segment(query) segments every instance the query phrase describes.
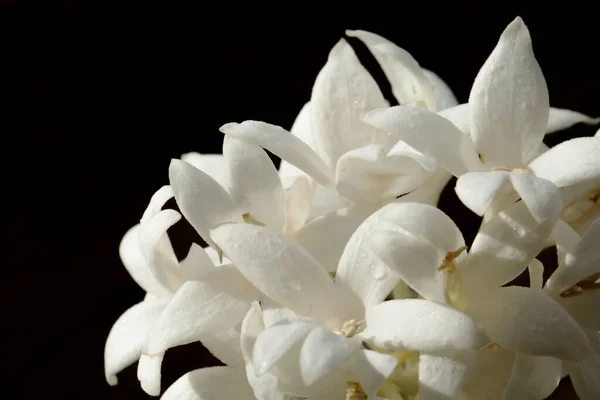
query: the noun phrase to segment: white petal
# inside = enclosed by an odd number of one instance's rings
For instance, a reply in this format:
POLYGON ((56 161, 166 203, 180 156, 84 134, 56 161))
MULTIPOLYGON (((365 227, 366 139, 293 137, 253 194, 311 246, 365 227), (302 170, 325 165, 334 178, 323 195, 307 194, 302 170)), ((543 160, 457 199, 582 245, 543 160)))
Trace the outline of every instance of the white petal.
POLYGON ((313 324, 302 322, 290 322, 284 321, 281 323, 270 327, 263 331, 257 338, 254 346, 252 362, 256 369, 256 371, 259 375, 268 371, 300 341, 304 341, 306 337, 313 329, 322 329, 313 324))
POLYGON ((147 220, 141 223, 139 234, 139 246, 141 252, 148 263, 149 270, 160 284, 171 292, 175 292, 182 282, 181 277, 177 276, 178 262, 167 234, 167 230, 181 219, 181 215, 177 212, 169 209, 161 211, 147 220))
POLYGON ((315 187, 311 203, 311 207, 308 219, 310 221, 316 218, 349 206, 353 204, 341 196, 336 192, 316 183, 315 187))
POLYGON ((247 378, 257 400, 286 400, 288 397, 279 391, 277 387, 277 378, 273 375, 269 373, 265 373, 260 376, 256 374, 253 364, 246 364, 246 370, 247 378))
POLYGON ((360 349, 361 341, 357 339, 350 339, 333 333, 322 328, 316 328, 309 333, 304 341, 300 355, 300 367, 303 381, 305 385, 309 386, 313 384, 337 367, 339 364, 348 359, 360 349))
POLYGON ((465 311, 483 326, 491 340, 505 348, 537 356, 546 356, 564 359, 581 360, 587 356, 589 351, 589 343, 585 334, 574 319, 556 302, 546 295, 538 291, 522 287, 512 286, 487 290, 484 295, 473 299, 465 305, 465 311))
POLYGON ((164 352, 156 355, 150 356, 143 354, 141 356, 138 365, 137 376, 143 390, 151 396, 157 396, 160 394, 161 386, 161 367, 164 355, 164 352))
POLYGON ((240 323, 248 310, 252 301, 258 299, 258 294, 254 287, 232 266, 221 266, 203 277, 202 281, 186 281, 175 294, 148 335, 145 354, 156 354, 172 347, 189 343, 201 339, 202 335, 208 332, 214 332, 232 327, 240 323))
POLYGON ((227 222, 242 222, 241 215, 229 193, 209 176, 186 162, 172 159, 169 170, 169 179, 174 192, 177 203, 182 213, 190 223, 207 243, 214 245, 209 235, 209 230, 219 224, 227 222))
POLYGON ((347 367, 350 372, 350 378, 360 383, 368 398, 374 398, 376 393, 394 370, 398 363, 398 359, 390 355, 380 353, 372 350, 360 349, 354 356, 348 360, 347 367))
POLYGON ((336 187, 341 195, 356 203, 364 203, 392 199, 415 189, 430 175, 415 158, 412 153, 398 151, 391 155, 387 154, 386 150, 381 145, 373 144, 352 150, 344 154, 339 158, 336 168, 336 187))
POLYGON ((490 206, 498 193, 503 187, 508 179, 509 173, 505 171, 492 171, 490 172, 472 172, 464 174, 458 178, 455 189, 457 195, 464 205, 478 215, 483 216, 490 206))
POLYGON ((542 141, 547 126, 549 109, 549 97, 545 79, 533 53, 529 32, 521 18, 517 17, 503 32, 495 48, 488 58, 476 77, 469 97, 470 133, 476 148, 486 164, 491 167, 496 166, 512 168, 525 166, 542 141))
POLYGON ((203 172, 220 184, 223 188, 228 189, 229 187, 229 183, 227 177, 227 173, 225 160, 223 154, 203 154, 195 152, 189 152, 191 153, 186 153, 181 156, 181 160, 187 162, 203 172))
POLYGON ((174 196, 173 190, 170 186, 166 185, 160 188, 159 190, 154 193, 141 219, 142 224, 149 219, 153 217, 160 212, 162 208, 166 203, 169 200, 174 196))
POLYGON ((305 225, 311 211, 311 204, 312 192, 310 179, 306 176, 297 176, 285 191, 287 217, 284 234, 287 236, 298 230, 305 225))
POLYGON ((211 230, 211 237, 223 250, 227 257, 233 262, 243 275, 263 293, 282 305, 305 316, 313 318, 323 322, 330 320, 337 321, 337 310, 339 305, 334 292, 334 283, 322 265, 301 247, 288 241, 284 237, 262 227, 246 224, 226 224, 211 230))
POLYGON ((522 200, 527 206, 532 215, 537 222, 542 222, 549 219, 556 221, 557 206, 562 207, 560 200, 560 193, 555 185, 551 182, 545 179, 539 178, 527 173, 514 172, 509 174, 510 180, 514 189, 518 193, 522 200))
POLYGON ((463 387, 463 390, 474 400, 482 399, 491 400, 502 400, 505 387, 511 375, 516 353, 499 347, 489 347, 480 351, 470 377, 463 387))
POLYGON ((283 231, 286 219, 285 195, 279 175, 272 161, 263 149, 258 145, 229 136, 225 136, 223 144, 223 153, 225 157, 230 194, 241 210, 245 213, 247 212, 273 230, 279 232, 283 231))
POLYGON ((367 310, 366 329, 360 335, 367 343, 385 350, 390 350, 434 352, 438 351, 479 349, 486 342, 486 338, 473 320, 463 313, 454 308, 430 301, 417 299, 406 299, 404 300, 390 300, 374 306, 367 310))
POLYGON ((184 375, 180 378, 167 389, 160 400, 223 400, 227 399, 244 400, 256 400, 252 391, 246 380, 246 376, 243 369, 239 369, 228 367, 212 367, 194 370, 184 375))
POLYGON ((541 291, 543 284, 543 277, 544 267, 542 263, 538 260, 535 257, 528 266, 529 275, 530 283, 530 288, 531 288, 537 291, 541 291))
MULTIPOLYGON (((201 279, 203 275, 210 272, 215 268, 215 264, 211 258, 210 251, 214 251, 211 247, 203 248, 199 245, 193 242, 185 259, 179 263, 179 272, 184 281, 193 280, 197 280, 201 279)), ((216 260, 218 264, 218 255, 215 251, 216 260)))
POLYGON ((431 111, 438 111, 450 108, 458 105, 458 101, 450 88, 439 76, 432 71, 425 69, 422 70, 430 82, 432 86, 436 101, 436 109, 431 111))
POLYGON ((451 352, 443 352, 432 354, 421 353, 419 356, 419 390, 418 394, 419 400, 448 400, 453 399, 455 395, 467 380, 476 361, 479 350, 469 350, 471 351, 451 352))
POLYGON ((443 168, 438 168, 420 187, 397 200, 403 202, 415 202, 432 205, 436 205, 439 201, 442 192, 452 177, 452 176, 448 171, 443 168))
POLYGON ((442 110, 437 113, 450 121, 463 132, 466 136, 470 138, 469 111, 469 103, 464 103, 442 110))
POLYGON ((240 345, 240 327, 234 327, 215 333, 207 334, 202 336, 201 341, 205 348, 214 356, 224 364, 230 366, 244 368, 245 364, 240 345))
MULTIPOLYGON (((312 131, 311 114, 310 102, 307 102, 302 108, 295 120, 290 131, 290 133, 298 138, 310 147, 314 149, 314 143, 312 131)), ((279 173, 282 178, 305 176, 306 174, 293 165, 282 159, 280 164, 279 173)))
POLYGON ((575 390, 581 400, 594 400, 600 398, 600 379, 598 372, 600 369, 600 331, 587 331, 588 336, 592 347, 592 352, 587 359, 579 363, 569 362, 565 363, 575 390))
POLYGON ((554 391, 560 382, 562 370, 562 362, 558 359, 547 357, 537 357, 531 356, 517 352, 511 376, 507 384, 504 395, 504 400, 519 399, 545 399, 554 391))
POLYGON ((335 211, 315 219, 291 235, 288 239, 292 242, 298 244, 303 247, 325 267, 328 272, 335 272, 342 253, 348 241, 357 228, 378 207, 375 205, 356 205, 335 211))
POLYGON ((539 223, 534 220, 524 202, 517 202, 508 207, 482 226, 472 245, 466 262, 461 265, 463 285, 463 290, 476 291, 484 291, 491 287, 497 287, 508 283, 519 275, 542 249, 551 234, 560 212, 560 201, 556 201, 553 216, 539 223))
POLYGON ((222 133, 241 139, 251 141, 268 150, 282 159, 295 166, 313 178, 318 182, 324 185, 328 185, 332 181, 330 169, 314 150, 313 150, 304 142, 281 127, 257 121, 245 121, 239 124, 237 123, 230 123, 223 125, 220 129, 222 133))
POLYGON ((364 122, 374 126, 389 134, 398 140, 402 140, 423 154, 432 158, 454 175, 459 176, 469 171, 481 170, 481 163, 475 150, 469 138, 447 119, 427 110, 409 107, 397 106, 389 108, 371 111, 363 118, 364 122))
POLYGON ((529 164, 529 168, 537 176, 548 180, 560 187, 574 185, 586 181, 594 181, 600 184, 600 138, 596 137, 583 137, 569 140, 558 145, 552 148, 538 157, 529 164))
POLYGON ((556 108, 550 108, 546 133, 551 133, 565 129, 566 129, 576 124, 581 123, 592 125, 600 123, 600 118, 593 118, 584 114, 572 110, 556 108))
POLYGON ((139 359, 146 336, 151 327, 156 321, 166 305, 166 300, 155 302, 145 301, 137 304, 125 311, 114 324, 109 334, 105 345, 104 362, 106 380, 111 385, 117 385, 117 379, 116 374, 139 359))
POLYGON ((282 306, 274 301, 268 297, 264 297, 261 301, 261 303, 263 326, 269 327, 278 323, 284 320, 294 321, 295 320, 303 320, 307 319, 289 309, 282 306))
POLYGON ((563 261, 548 280, 546 293, 554 297, 564 290, 584 279, 600 272, 600 248, 597 243, 600 243, 600 219, 597 219, 591 226, 585 234, 572 250, 567 250, 563 261))
POLYGON ((397 46, 388 40, 378 35, 364 31, 359 30, 355 31, 346 31, 347 36, 356 37, 363 41, 375 57, 391 84, 393 93, 397 100, 404 105, 417 105, 419 101, 424 102, 428 109, 433 111, 437 111, 436 98, 431 81, 417 62, 407 51, 397 46))
POLYGON ((401 203, 395 205, 395 225, 401 230, 397 231, 385 230, 371 234, 368 240, 369 247, 379 259, 395 272, 414 290, 426 299, 439 302, 445 303, 445 272, 439 270, 448 252, 453 252, 464 246, 464 240, 461 233, 452 220, 438 208, 424 204, 412 203, 401 203))
POLYGON ((265 325, 263 321, 262 311, 258 302, 253 302, 242 322, 241 326, 240 345, 244 359, 249 362, 252 360, 252 355, 256 339, 261 332, 265 329, 265 325))
POLYGON ((121 240, 119 248, 119 255, 125 267, 135 282, 143 289, 147 292, 157 297, 169 296, 172 293, 160 283, 152 272, 147 260, 142 253, 139 246, 139 238, 140 224, 137 224, 128 230, 121 240))
POLYGON ((326 64, 319 73, 314 84, 310 103, 312 116, 312 128, 316 149, 326 162, 333 167, 340 156, 350 150, 374 143, 390 146, 394 143, 382 133, 363 123, 361 119, 367 111, 378 108, 385 107, 387 104, 376 82, 361 64, 352 49, 345 40, 341 39, 333 48, 330 53, 326 64))

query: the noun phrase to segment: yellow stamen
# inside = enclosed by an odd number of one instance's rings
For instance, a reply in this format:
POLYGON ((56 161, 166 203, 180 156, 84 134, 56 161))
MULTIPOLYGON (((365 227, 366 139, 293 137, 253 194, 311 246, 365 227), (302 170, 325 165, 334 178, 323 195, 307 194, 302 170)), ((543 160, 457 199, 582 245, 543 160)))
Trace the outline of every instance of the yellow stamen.
POLYGON ((360 383, 356 381, 347 381, 347 385, 346 394, 345 400, 367 400, 368 398, 362 387, 360 383))
POLYGON ((480 352, 481 351, 492 349, 499 349, 502 347, 497 343, 492 341, 486 345, 480 348, 480 352))
POLYGON ((259 226, 264 226, 266 225, 262 222, 256 219, 249 213, 246 213, 242 215, 244 222, 248 224, 251 224, 259 226))
POLYGON ((600 279, 600 272, 597 272, 588 277, 583 279, 567 289, 560 293, 560 297, 563 298, 575 297, 584 293, 594 291, 600 289, 600 283, 595 282, 600 279))

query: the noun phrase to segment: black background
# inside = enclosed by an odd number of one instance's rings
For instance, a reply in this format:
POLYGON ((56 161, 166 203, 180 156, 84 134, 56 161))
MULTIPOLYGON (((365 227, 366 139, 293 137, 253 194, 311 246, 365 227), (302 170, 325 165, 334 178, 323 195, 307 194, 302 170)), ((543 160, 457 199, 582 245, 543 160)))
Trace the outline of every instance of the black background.
MULTIPOLYGON (((144 296, 120 263, 117 248, 123 233, 138 221, 152 193, 167 181, 169 160, 189 151, 220 152, 222 136, 218 129, 223 123, 257 119, 289 128, 302 105, 309 99, 312 84, 329 51, 346 29, 363 29, 378 33, 409 51, 423 66, 436 72, 451 86, 460 102, 467 100, 471 83, 503 30, 516 15, 521 15, 530 29, 536 54, 548 83, 552 105, 598 115, 600 111, 600 75, 595 47, 599 41, 597 23, 585 2, 542 3, 516 7, 503 3, 452 2, 441 7, 432 2, 292 3, 285 5, 219 2, 185 7, 172 5, 85 9, 70 4, 17 13, 15 8, 0 8, 0 94, 2 101, 3 199, 4 228, 2 274, 2 369, 3 391, 16 390, 11 398, 81 398, 146 399, 138 384, 133 366, 121 374, 118 387, 108 387, 103 374, 103 344, 111 326, 121 313, 144 296)), ((216 364, 198 344, 168 351, 165 359, 163 389, 189 369, 216 364)), ((391 92, 375 63, 356 41, 351 41, 364 63, 382 83, 388 98, 391 92)), ((454 199, 443 207, 461 223, 477 220, 461 210, 454 199)), ((593 135, 593 128, 575 127, 568 135, 593 135)))

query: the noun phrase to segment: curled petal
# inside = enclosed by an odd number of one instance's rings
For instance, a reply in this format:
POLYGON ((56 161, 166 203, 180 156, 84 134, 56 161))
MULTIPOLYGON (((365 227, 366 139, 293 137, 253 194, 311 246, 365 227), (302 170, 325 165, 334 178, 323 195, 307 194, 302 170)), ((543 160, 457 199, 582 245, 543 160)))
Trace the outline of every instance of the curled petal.
POLYGON ((479 349, 488 340, 476 324, 470 317, 454 308, 430 301, 417 299, 406 299, 404 300, 390 300, 374 306, 367 311, 366 328, 360 335, 367 343, 382 349, 392 351, 397 350, 431 352, 455 350, 466 350, 479 349))
POLYGON ((160 394, 161 386, 161 369, 164 353, 160 353, 152 356, 142 354, 138 364, 137 376, 143 390, 151 396, 157 396, 160 394))
POLYGON ((363 121, 388 133, 398 140, 402 140, 415 149, 427 156, 432 158, 455 176, 459 176, 469 171, 476 171, 482 168, 481 163, 470 139, 447 119, 437 114, 423 109, 402 106, 390 107, 392 108, 374 110, 368 113, 363 121))
POLYGON ((436 107, 437 108, 431 111, 438 111, 446 109, 458 105, 458 101, 450 88, 438 75, 431 71, 426 69, 422 69, 424 73, 430 82, 434 92, 436 107))
POLYGON ((242 218, 232 198, 225 189, 209 176, 186 162, 172 159, 169 170, 169 179, 174 192, 177 203, 182 213, 191 224, 207 243, 214 246, 208 231, 215 226, 227 222, 242 222, 242 218))
POLYGON ((280 177, 272 161, 263 149, 258 145, 229 136, 225 136, 223 144, 223 153, 225 158, 229 185, 229 192, 239 208, 245 213, 247 212, 273 230, 279 232, 283 231, 286 219, 285 195, 280 177))
POLYGON ((160 400, 222 400, 226 399, 245 400, 256 400, 252 390, 248 384, 244 369, 227 367, 223 366, 198 369, 185 374, 169 387, 162 396, 160 400))
POLYGON ((347 368, 350 372, 349 376, 352 380, 360 382, 363 389, 368 398, 375 398, 376 393, 383 384, 393 372, 398 363, 398 359, 390 355, 377 352, 372 350, 360 349, 354 356, 347 361, 347 368))
POLYGON ((341 39, 333 48, 330 53, 326 64, 319 73, 314 84, 310 101, 312 130, 315 147, 324 160, 332 167, 336 165, 338 158, 343 154, 351 150, 373 143, 381 144, 388 148, 395 142, 385 134, 362 122, 362 117, 370 110, 387 106, 387 104, 376 82, 360 63, 353 50, 345 40, 341 39))
POLYGON ((204 276, 201 281, 186 281, 175 294, 172 299, 148 334, 145 350, 146 354, 154 355, 176 346, 200 340, 204 334, 230 328, 240 323, 250 307, 251 302, 258 299, 259 295, 254 287, 232 266, 220 266, 210 273, 204 276))
POLYGON ((529 164, 528 168, 537 176, 548 180, 560 187, 569 186, 584 182, 595 182, 600 186, 600 138, 596 137, 583 137, 569 140, 562 143, 552 148, 538 157, 529 164))
POLYGON ((226 191, 229 187, 229 183, 227 177, 227 172, 225 160, 223 154, 203 154, 195 152, 190 152, 182 155, 180 160, 189 163, 209 176, 221 185, 226 191))
POLYGON ((219 130, 227 135, 240 139, 251 141, 271 152, 304 172, 315 179, 318 182, 326 186, 332 181, 330 169, 313 149, 300 139, 284 129, 278 126, 256 121, 245 121, 241 123, 229 123, 222 126, 219 130))
POLYGON ((550 109, 546 133, 551 133, 565 129, 566 129, 576 124, 581 123, 591 125, 600 124, 600 118, 594 118, 572 110, 556 108, 550 108, 550 109))
POLYGON ((469 172, 459 177, 456 184, 455 190, 457 195, 464 205, 478 215, 482 217, 489 208, 499 191, 503 188, 509 177, 509 173, 505 171, 492 171, 490 172, 469 172))
POLYGON ((368 32, 359 30, 353 31, 347 30, 346 34, 352 37, 356 37, 363 41, 375 57, 391 84, 393 93, 396 98, 401 104, 412 105, 418 105, 419 101, 424 103, 429 110, 437 111, 438 107, 432 83, 425 72, 414 58, 405 50, 386 39, 378 35, 368 32))
MULTIPOLYGON (((298 138, 310 147, 314 149, 314 142, 312 132, 311 111, 310 102, 307 102, 302 108, 295 120, 290 131, 290 133, 298 138)), ((294 178, 300 176, 306 176, 305 173, 293 165, 282 159, 280 164, 279 173, 285 184, 286 178, 294 178)))
POLYGON ((475 146, 487 165, 514 168, 526 165, 541 143, 547 126, 549 110, 549 97, 545 79, 533 53, 530 33, 521 18, 517 17, 503 32, 495 48, 486 61, 475 79, 469 98, 470 132, 475 146))
POLYGON ((243 368, 245 364, 240 345, 241 340, 240 327, 234 327, 215 333, 206 334, 200 339, 205 348, 215 357, 224 364, 230 366, 243 368))
POLYGON ((211 231, 211 237, 245 277, 263 293, 280 304, 304 316, 315 318, 324 323, 331 320, 336 322, 339 317, 339 304, 335 295, 334 283, 322 265, 301 247, 288 241, 282 236, 262 227, 248 224, 224 224, 211 231))
POLYGON ((419 356, 419 370, 418 374, 419 384, 419 400, 450 400, 454 398, 468 378, 478 356, 478 350, 469 350, 465 351, 443 352, 430 354, 422 353, 419 356))
POLYGON ((590 350, 589 342, 585 333, 571 316, 559 304, 543 293, 524 287, 511 286, 488 290, 485 295, 467 302, 465 311, 481 324, 492 341, 505 348, 536 356, 545 356, 578 361, 585 359, 588 355, 590 350))
POLYGON ((111 385, 116 385, 118 381, 115 375, 139 359, 146 335, 165 307, 167 300, 161 301, 144 301, 135 305, 124 312, 114 324, 109 334, 105 345, 104 362, 106 380, 111 385))

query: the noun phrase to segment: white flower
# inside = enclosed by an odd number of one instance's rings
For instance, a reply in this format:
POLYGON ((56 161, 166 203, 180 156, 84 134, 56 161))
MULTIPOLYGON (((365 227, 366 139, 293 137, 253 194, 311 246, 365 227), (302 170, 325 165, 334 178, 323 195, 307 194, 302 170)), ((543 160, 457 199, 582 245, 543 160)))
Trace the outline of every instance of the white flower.
MULTIPOLYGON (((464 388, 466 393, 502 398, 505 388, 508 393, 537 391, 533 398, 543 398, 553 391, 560 380, 561 364, 551 358, 580 361, 587 357, 590 349, 587 337, 574 319, 557 303, 538 290, 513 286, 501 287, 515 278, 529 266, 539 263, 534 258, 550 235, 560 212, 559 194, 556 188, 549 198, 554 212, 539 223, 534 219, 523 202, 515 203, 499 213, 481 228, 468 254, 465 250, 463 237, 456 226, 442 211, 429 205, 404 203, 395 205, 395 220, 402 222, 393 229, 387 220, 380 221, 382 230, 370 237, 370 245, 375 255, 402 277, 407 284, 426 299, 449 303, 468 314, 483 327, 493 344, 501 346, 501 350, 485 349, 477 360, 474 375, 464 388)), ((531 282, 541 282, 541 274, 531 282)), ((506 398, 520 398, 516 395, 506 398)))
POLYGON ((448 306, 424 300, 411 299, 382 302, 401 278, 381 265, 371 264, 364 241, 371 233, 369 227, 390 209, 387 205, 365 221, 350 240, 340 260, 335 279, 331 279, 325 268, 303 248, 262 227, 245 224, 224 224, 211 231, 211 237, 246 278, 271 300, 295 313, 294 317, 283 318, 274 324, 265 324, 266 329, 258 335, 253 346, 251 362, 259 376, 269 371, 276 379, 278 391, 298 396, 321 396, 325 398, 342 397, 347 388, 347 381, 358 381, 368 396, 374 397, 375 393, 388 377, 398 362, 394 357, 361 348, 361 341, 389 352, 419 352, 420 399, 436 398, 433 393, 440 392, 452 396, 465 380, 478 349, 486 342, 473 322, 464 314, 448 306))
POLYGON ((542 141, 545 132, 564 128, 578 122, 595 123, 600 121, 575 112, 549 108, 546 83, 532 50, 530 35, 522 20, 517 17, 504 31, 497 45, 475 79, 468 104, 445 110, 439 113, 453 122, 456 126, 425 110, 403 107, 376 110, 366 115, 364 121, 406 142, 422 153, 433 158, 459 179, 455 190, 464 204, 480 216, 488 211, 487 219, 519 197, 526 201, 535 218, 539 218, 542 213, 544 196, 532 196, 530 191, 545 190, 547 185, 535 177, 545 178, 560 187, 575 185, 585 182, 597 189, 600 185, 600 141, 596 138, 580 138, 564 143, 541 155, 546 149, 542 141), (538 198, 541 203, 530 201, 538 198), (514 190, 509 190, 508 181, 514 190))
POLYGON ((113 325, 105 346, 105 372, 107 381, 112 385, 117 384, 116 374, 139 359, 138 375, 144 390, 153 395, 158 395, 160 391, 160 370, 164 352, 171 347, 201 340, 208 349, 228 363, 234 358, 228 355, 235 349, 229 346, 224 351, 222 343, 226 336, 215 337, 215 332, 226 331, 240 324, 252 301, 258 298, 258 293, 231 264, 215 268, 209 254, 198 245, 193 245, 184 261, 178 263, 166 232, 173 225, 182 217, 174 210, 160 210, 166 201, 173 196, 171 188, 165 185, 152 198, 139 224, 128 230, 121 243, 120 254, 126 268, 133 278, 147 293, 143 301, 128 309, 113 325))

